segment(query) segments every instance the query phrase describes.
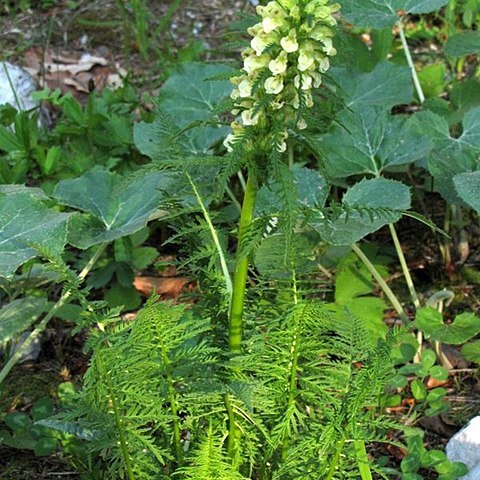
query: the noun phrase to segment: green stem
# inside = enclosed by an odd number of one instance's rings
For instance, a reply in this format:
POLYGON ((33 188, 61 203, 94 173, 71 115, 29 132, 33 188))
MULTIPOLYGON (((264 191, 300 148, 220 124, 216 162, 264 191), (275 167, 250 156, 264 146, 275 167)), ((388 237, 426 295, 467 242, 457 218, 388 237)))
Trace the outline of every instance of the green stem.
POLYGON ((202 211, 205 220, 209 228, 211 235, 219 256, 222 270, 226 286, 227 293, 229 298, 229 302, 231 302, 233 288, 231 279, 227 264, 225 255, 216 231, 211 220, 210 216, 194 183, 190 175, 187 172, 186 175, 199 205, 202 211))
POLYGON ((19 100, 15 86, 14 86, 12 81, 7 67, 5 62, 3 62, 3 69, 5 74, 14 98, 17 109, 19 113, 22 111, 22 106, 19 100))
POLYGON ((397 25, 402 45, 408 64, 410 68, 414 84, 421 104, 425 103, 425 96, 423 92, 415 66, 412 58, 408 44, 406 38, 403 26, 402 19, 397 21, 397 25))
POLYGON ((163 332, 157 330, 157 339, 159 342, 162 354, 162 360, 165 366, 167 378, 170 407, 173 419, 174 441, 174 446, 175 456, 177 463, 180 463, 182 455, 181 444, 181 432, 178 413, 178 407, 177 396, 173 376, 171 363, 166 351, 163 332))
MULTIPOLYGON (((129 480, 135 480, 135 476, 133 470, 132 463, 128 449, 128 443, 127 443, 123 428, 123 424, 115 395, 115 392, 111 383, 111 380, 108 373, 104 371, 103 373, 109 392, 109 397, 112 407, 114 413, 115 423, 118 431, 119 437, 120 445, 125 463, 126 470, 127 476, 129 480)), ((102 369, 103 371, 103 364, 102 369)))
POLYGON ((378 271, 368 258, 363 252, 356 244, 352 244, 351 247, 352 249, 364 264, 369 271, 378 283, 396 311, 400 318, 404 323, 408 323, 408 318, 405 313, 398 299, 382 277, 378 271))
POLYGON ((325 480, 332 480, 338 466, 340 459, 341 452, 343 448, 346 439, 342 439, 338 442, 336 451, 331 463, 330 468, 326 477, 325 480))
MULTIPOLYGON (((28 337, 19 347, 4 366, 0 373, 0 384, 3 382, 11 370, 18 362, 29 347, 44 331, 48 323, 54 316, 62 306, 66 304, 71 294, 71 290, 67 290, 60 298, 42 320, 35 328, 28 337)), ((100 246, 84 268, 78 276, 79 280, 82 281, 87 275, 93 267, 103 252, 107 244, 105 243, 100 246)))
POLYGON ((369 464, 369 461, 364 440, 354 440, 354 448, 357 462, 360 474, 362 480, 373 480, 373 479, 369 464))
POLYGON ((229 333, 229 345, 231 353, 240 353, 242 341, 242 322, 248 267, 249 262, 248 257, 242 254, 242 244, 245 233, 252 223, 257 189, 257 185, 253 173, 250 172, 246 185, 238 232, 237 258, 234 277, 232 299, 230 312, 229 333))
MULTIPOLYGON (((302 328, 303 330, 303 315, 301 315, 295 330, 290 350, 292 353, 291 367, 290 372, 289 391, 286 410, 287 413, 294 405, 296 396, 298 372, 298 359, 302 328)), ((298 295, 297 282, 295 272, 293 272, 292 280, 293 286, 293 300, 295 305, 298 305, 298 295)), ((286 460, 288 445, 288 437, 286 437, 283 442, 282 449, 282 460, 286 460)), ((307 306, 305 304, 304 310, 307 306)))
POLYGON ((411 276, 400 242, 394 226, 393 224, 389 224, 389 227, 394 244, 401 266, 407 285, 412 301, 416 309, 420 308, 420 301, 417 294, 412 277, 411 276))
POLYGON ((224 398, 224 402, 226 407, 228 418, 229 427, 229 431, 227 445, 227 452, 230 458, 234 460, 236 448, 236 441, 238 433, 238 428, 237 430, 235 415, 229 394, 225 392, 224 398))

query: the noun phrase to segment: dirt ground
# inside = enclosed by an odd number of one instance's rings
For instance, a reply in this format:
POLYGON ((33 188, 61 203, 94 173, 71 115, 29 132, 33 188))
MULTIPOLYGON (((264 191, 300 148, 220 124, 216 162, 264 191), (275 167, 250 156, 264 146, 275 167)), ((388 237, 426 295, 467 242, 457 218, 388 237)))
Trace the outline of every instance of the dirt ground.
POLYGON ((45 2, 30 2, 33 6, 25 11, 16 11, 12 6, 7 14, 5 5, 19 3, 2 0, 0 4, 0 60, 5 60, 26 67, 42 87, 59 88, 64 92, 70 91, 79 97, 88 92, 88 84, 93 80, 97 89, 120 83, 121 78, 129 74, 133 83, 144 91, 154 92, 161 84, 169 67, 178 61, 203 59, 222 58, 224 54, 218 48, 224 41, 224 36, 232 22, 239 19, 239 12, 252 12, 254 0, 171 0, 147 1, 145 10, 136 13, 126 2, 117 0, 83 1, 56 0, 54 7, 40 8, 45 2))

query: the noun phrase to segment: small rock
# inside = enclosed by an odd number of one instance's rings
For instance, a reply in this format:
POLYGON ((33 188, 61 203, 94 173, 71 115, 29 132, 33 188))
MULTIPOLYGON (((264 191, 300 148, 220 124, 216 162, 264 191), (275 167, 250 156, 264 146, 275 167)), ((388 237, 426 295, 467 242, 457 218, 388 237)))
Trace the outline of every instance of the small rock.
POLYGON ((467 426, 458 432, 451 438, 446 447, 446 452, 450 461, 455 462, 463 462, 470 470, 469 474, 463 477, 462 480, 480 480, 480 415, 472 419, 467 426))
POLYGON ((17 109, 26 110, 30 110, 37 107, 38 103, 32 99, 32 93, 38 89, 35 81, 31 75, 24 69, 8 62, 0 62, 0 105, 8 104, 17 109))
POLYGON ((470 470, 468 474, 467 475, 460 478, 459 480, 480 480, 480 464, 477 464, 477 466, 470 470))

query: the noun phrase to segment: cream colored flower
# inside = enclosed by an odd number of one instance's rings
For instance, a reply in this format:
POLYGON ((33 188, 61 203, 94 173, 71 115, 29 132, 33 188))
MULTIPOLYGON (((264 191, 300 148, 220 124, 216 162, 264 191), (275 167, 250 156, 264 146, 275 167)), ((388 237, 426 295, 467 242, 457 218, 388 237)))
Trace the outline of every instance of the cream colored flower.
MULTIPOLYGON (((250 47, 242 52, 244 75, 233 79, 234 89, 230 97, 235 101, 232 111, 239 119, 236 125, 232 124, 232 134, 225 139, 226 148, 233 148, 234 143, 243 137, 243 128, 256 128, 261 135, 273 136, 273 132, 268 133, 269 117, 277 116, 286 125, 294 124, 299 129, 307 128, 307 124, 303 116, 303 109, 311 108, 314 104, 312 93, 313 88, 318 88, 322 82, 322 75, 331 66, 328 58, 336 54, 332 39, 334 33, 330 27, 337 23, 333 15, 339 8, 338 4, 329 4, 329 0, 277 0, 256 8, 262 20, 247 30, 251 36, 250 47), (272 74, 254 89, 266 69, 272 74)), ((275 136, 276 150, 283 153, 287 147, 286 141, 288 134, 286 128, 280 139, 275 136)))
POLYGON ((280 141, 281 142, 277 143, 277 151, 281 153, 285 152, 287 148, 287 144, 286 141, 288 137, 288 133, 285 129, 280 135, 280 141))
POLYGON ((252 54, 248 55, 244 60, 244 69, 247 73, 251 73, 260 69, 267 67, 270 61, 270 56, 265 54, 259 56, 255 55, 255 53, 252 49, 252 54))
POLYGON ((315 88, 319 88, 322 83, 322 78, 321 74, 316 71, 311 71, 307 73, 312 77, 313 83, 313 87, 315 88))
POLYGON ((238 88, 239 92, 239 96, 242 98, 246 98, 251 96, 252 92, 252 85, 251 81, 247 78, 246 78, 239 84, 238 88))
POLYGON ((283 74, 287 69, 288 61, 287 57, 287 53, 283 50, 278 56, 276 59, 270 61, 268 66, 270 71, 275 75, 283 74))
POLYGON ((271 94, 278 94, 284 89, 283 77, 279 75, 277 76, 273 76, 266 79, 264 86, 266 93, 271 94))
POLYGON ((280 110, 285 104, 284 100, 283 102, 280 95, 274 98, 274 99, 270 104, 273 109, 276 110, 280 110))
POLYGON ((298 68, 302 73, 310 68, 311 68, 315 61, 315 59, 313 53, 310 49, 304 48, 306 49, 300 49, 300 54, 298 58, 298 68))
POLYGON ((323 50, 327 56, 332 56, 336 54, 336 50, 333 46, 332 39, 330 38, 326 38, 322 40, 322 42, 324 46, 323 50))
POLYGON ((297 40, 296 29, 292 28, 287 36, 281 38, 280 42, 281 46, 285 52, 290 53, 296 52, 299 48, 297 40))
POLYGON ((296 125, 297 129, 302 130, 306 129, 308 125, 307 124, 306 122, 302 117, 297 123, 296 125))
POLYGON ((321 73, 325 73, 329 68, 330 67, 330 63, 328 57, 324 57, 319 63, 319 70, 321 73))
POLYGON ((308 90, 312 88, 312 83, 313 79, 312 78, 309 74, 305 73, 301 74, 303 75, 299 75, 295 76, 294 80, 294 84, 295 88, 299 89, 300 88, 303 90, 308 90))
POLYGON ((277 2, 273 1, 268 3, 266 7, 260 6, 257 7, 257 13, 262 16, 262 26, 265 33, 269 33, 283 26, 285 22, 285 15, 284 11, 280 5, 277 2))
POLYGON ((257 125, 259 119, 258 112, 253 115, 253 111, 251 110, 244 110, 241 115, 242 121, 244 126, 255 125, 257 125))

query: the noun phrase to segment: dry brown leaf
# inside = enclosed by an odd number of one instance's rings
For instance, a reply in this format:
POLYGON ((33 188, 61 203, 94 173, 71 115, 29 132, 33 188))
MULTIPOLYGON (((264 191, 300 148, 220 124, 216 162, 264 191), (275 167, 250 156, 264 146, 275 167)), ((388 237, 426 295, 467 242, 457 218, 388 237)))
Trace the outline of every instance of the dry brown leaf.
POLYGON ((148 296, 153 292, 163 297, 175 299, 176 300, 183 291, 187 288, 191 281, 186 277, 164 277, 160 278, 156 277, 143 277, 137 276, 134 281, 134 286, 141 294, 148 296))

